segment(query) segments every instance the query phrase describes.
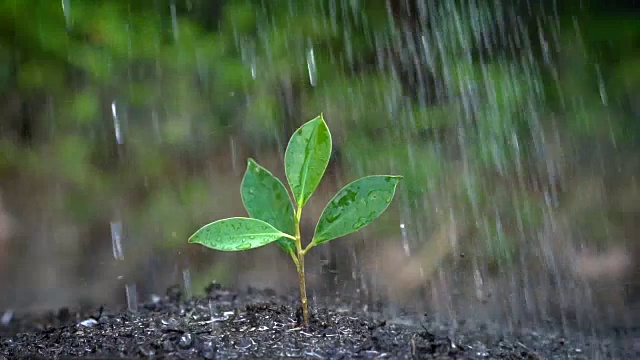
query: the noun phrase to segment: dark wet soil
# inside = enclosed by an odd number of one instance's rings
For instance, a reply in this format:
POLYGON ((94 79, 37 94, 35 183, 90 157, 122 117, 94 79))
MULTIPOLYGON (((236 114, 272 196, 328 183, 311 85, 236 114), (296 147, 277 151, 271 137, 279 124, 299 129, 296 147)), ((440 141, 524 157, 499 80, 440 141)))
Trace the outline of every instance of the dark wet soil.
POLYGON ((467 324, 456 329, 455 333, 425 317, 386 319, 378 313, 356 311, 346 306, 313 307, 313 320, 308 328, 299 327, 300 314, 296 297, 279 296, 269 291, 234 292, 214 285, 207 288, 207 297, 183 299, 177 287, 169 289, 166 295, 140 305, 135 313, 128 311, 119 312, 108 309, 71 310, 65 309, 38 316, 24 316, 5 314, 0 325, 0 359, 133 358, 190 359, 266 359, 289 358, 324 359, 584 359, 607 358, 630 359, 640 358, 632 336, 604 337, 564 336, 546 331, 521 331, 517 334, 505 335, 503 329, 496 325, 467 324))

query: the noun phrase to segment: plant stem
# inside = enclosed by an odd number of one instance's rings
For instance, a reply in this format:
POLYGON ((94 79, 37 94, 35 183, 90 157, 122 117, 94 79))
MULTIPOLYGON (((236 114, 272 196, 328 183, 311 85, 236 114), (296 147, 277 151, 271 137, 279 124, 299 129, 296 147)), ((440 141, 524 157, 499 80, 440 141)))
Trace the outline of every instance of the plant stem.
POLYGON ((300 290, 302 311, 303 317, 303 322, 304 326, 308 326, 309 321, 308 308, 308 302, 306 292, 305 274, 304 263, 304 256, 305 254, 302 248, 301 238, 300 223, 301 217, 302 207, 298 207, 295 216, 295 233, 296 231, 295 239, 295 243, 297 255, 297 261, 296 265, 299 278, 299 284, 300 290))
POLYGON ((305 255, 311 250, 311 248, 315 246, 315 245, 312 241, 311 244, 310 242, 302 252, 304 256, 305 255))
POLYGON ((293 252, 291 252, 290 255, 296 267, 297 270, 299 266, 299 264, 297 254, 293 252))
POLYGON ((285 233, 280 234, 284 237, 294 240, 296 239, 296 237, 285 233))

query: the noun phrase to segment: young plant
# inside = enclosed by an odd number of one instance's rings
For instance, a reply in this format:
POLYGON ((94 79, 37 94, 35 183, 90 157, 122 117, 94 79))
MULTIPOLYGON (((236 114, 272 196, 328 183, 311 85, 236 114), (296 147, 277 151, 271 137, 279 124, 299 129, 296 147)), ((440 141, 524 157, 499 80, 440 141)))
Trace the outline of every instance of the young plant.
POLYGON ((336 193, 324 209, 316 226, 314 236, 305 247, 301 239, 300 224, 303 208, 319 184, 326 170, 332 152, 332 140, 330 132, 324 119, 321 115, 301 126, 292 136, 285 152, 285 173, 293 199, 292 203, 289 193, 282 182, 252 159, 248 160, 247 168, 241 184, 241 195, 244 206, 250 217, 237 217, 219 220, 203 226, 188 239, 189 243, 197 243, 216 250, 225 251, 239 251, 257 248, 275 242, 292 258, 299 276, 299 284, 304 325, 308 325, 308 306, 305 281, 304 257, 313 247, 356 231, 369 224, 383 213, 392 201, 397 186, 402 176, 383 175, 367 176, 350 183, 336 193))

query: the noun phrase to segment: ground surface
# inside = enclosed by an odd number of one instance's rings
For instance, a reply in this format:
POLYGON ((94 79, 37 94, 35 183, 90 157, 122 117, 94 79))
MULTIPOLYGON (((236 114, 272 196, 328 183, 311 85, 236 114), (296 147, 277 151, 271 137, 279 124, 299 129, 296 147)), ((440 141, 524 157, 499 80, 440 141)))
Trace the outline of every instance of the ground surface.
POLYGON ((451 336, 446 328, 425 318, 412 321, 384 319, 380 315, 321 307, 314 310, 312 322, 308 329, 297 326, 299 316, 296 297, 280 297, 268 291, 254 291, 238 293, 211 285, 206 298, 183 299, 177 288, 168 289, 166 296, 156 298, 150 303, 141 305, 136 313, 111 311, 107 309, 94 309, 87 311, 72 311, 65 309, 42 316, 22 316, 5 314, 0 325, 0 359, 27 358, 31 359, 92 358, 233 359, 237 358, 380 359, 582 359, 608 358, 629 359, 639 358, 637 344, 630 335, 609 338, 600 336, 596 341, 584 336, 563 336, 547 332, 525 331, 508 336, 500 335, 503 331, 496 325, 464 325, 451 336))

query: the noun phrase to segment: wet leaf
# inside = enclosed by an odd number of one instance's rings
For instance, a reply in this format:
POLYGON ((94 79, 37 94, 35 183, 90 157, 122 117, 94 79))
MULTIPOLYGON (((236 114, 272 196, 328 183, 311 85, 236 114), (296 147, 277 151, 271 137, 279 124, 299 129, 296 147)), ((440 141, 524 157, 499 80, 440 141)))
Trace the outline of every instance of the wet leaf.
MULTIPOLYGON (((290 198, 284 184, 267 170, 252 159, 249 159, 241 186, 241 195, 244 206, 248 213, 253 218, 264 221, 289 234, 295 233, 294 209, 290 198)), ((294 241, 289 238, 283 237, 276 241, 280 247, 287 253, 292 253, 295 249, 294 241)))
POLYGON ((236 217, 216 221, 202 227, 191 236, 188 241, 190 243, 198 243, 212 249, 223 251, 239 251, 257 248, 273 242, 285 235, 271 225, 261 220, 249 218, 236 217))
POLYGON ((306 123, 295 132, 292 136, 287 147, 285 155, 285 170, 287 178, 296 202, 299 207, 303 207, 317 187, 327 167, 331 154, 332 142, 331 135, 326 123, 321 115, 306 123))
POLYGON ((369 224, 383 213, 392 201, 397 185, 403 176, 375 175, 365 177, 348 184, 333 197, 323 212, 316 228, 313 240, 313 244, 319 244, 354 232, 369 224))

